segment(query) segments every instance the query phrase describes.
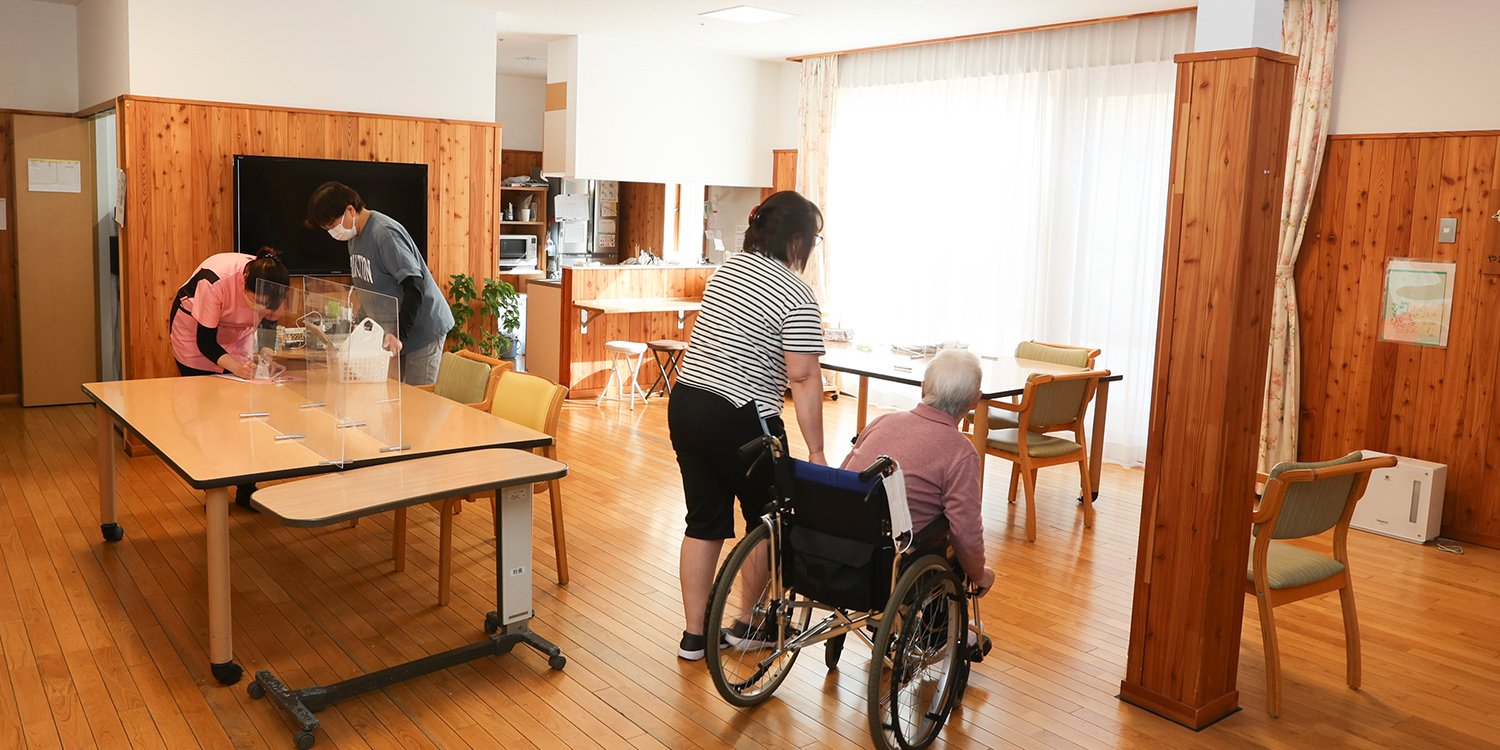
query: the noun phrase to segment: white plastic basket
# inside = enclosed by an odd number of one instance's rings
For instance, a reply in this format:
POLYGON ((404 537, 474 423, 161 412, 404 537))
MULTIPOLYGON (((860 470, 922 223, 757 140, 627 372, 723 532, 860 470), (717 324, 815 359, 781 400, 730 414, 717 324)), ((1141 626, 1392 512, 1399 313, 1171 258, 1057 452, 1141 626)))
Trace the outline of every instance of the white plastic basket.
POLYGON ((379 355, 358 357, 348 357, 340 355, 336 351, 330 360, 330 367, 333 371, 336 381, 344 383, 356 383, 383 382, 387 379, 391 352, 385 351, 379 355))

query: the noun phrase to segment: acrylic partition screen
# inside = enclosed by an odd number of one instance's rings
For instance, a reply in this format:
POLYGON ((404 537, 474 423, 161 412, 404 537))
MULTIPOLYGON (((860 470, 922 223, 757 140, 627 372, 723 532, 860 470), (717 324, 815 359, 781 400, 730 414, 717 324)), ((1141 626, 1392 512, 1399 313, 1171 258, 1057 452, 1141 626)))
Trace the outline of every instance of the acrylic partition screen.
POLYGON ((281 392, 266 395, 263 418, 286 440, 294 440, 332 464, 366 460, 402 448, 399 358, 394 352, 397 302, 392 297, 365 292, 360 294, 347 286, 308 278, 304 289, 258 281, 257 308, 272 308, 280 300, 274 319, 263 324, 259 337, 260 353, 288 370, 274 386, 281 392))

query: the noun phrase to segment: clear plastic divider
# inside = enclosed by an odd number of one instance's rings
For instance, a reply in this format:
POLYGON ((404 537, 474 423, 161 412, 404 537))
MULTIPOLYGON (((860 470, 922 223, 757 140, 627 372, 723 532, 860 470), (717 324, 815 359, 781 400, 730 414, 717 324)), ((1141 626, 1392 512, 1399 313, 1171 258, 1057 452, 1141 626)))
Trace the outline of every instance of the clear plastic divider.
POLYGON ((305 297, 326 307, 339 322, 332 327, 341 337, 325 360, 329 376, 341 387, 340 399, 334 412, 345 435, 345 455, 351 459, 365 459, 404 449, 401 401, 399 341, 399 301, 394 297, 318 278, 305 278, 305 297))

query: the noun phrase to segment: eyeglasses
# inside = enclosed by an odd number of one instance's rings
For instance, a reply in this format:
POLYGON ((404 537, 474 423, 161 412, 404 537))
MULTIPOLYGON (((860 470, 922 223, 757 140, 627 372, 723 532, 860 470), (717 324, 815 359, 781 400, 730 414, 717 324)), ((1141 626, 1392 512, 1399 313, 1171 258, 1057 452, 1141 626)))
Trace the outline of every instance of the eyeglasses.
POLYGON ((824 239, 823 235, 819 234, 815 235, 815 239, 814 246, 822 245, 824 239))

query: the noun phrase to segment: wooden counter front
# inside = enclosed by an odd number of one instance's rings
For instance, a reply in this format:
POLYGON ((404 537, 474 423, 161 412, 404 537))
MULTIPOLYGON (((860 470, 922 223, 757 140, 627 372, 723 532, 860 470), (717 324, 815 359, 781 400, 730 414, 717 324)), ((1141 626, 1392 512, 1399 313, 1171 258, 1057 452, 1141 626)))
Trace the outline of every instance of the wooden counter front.
MULTIPOLYGON (((597 310, 605 300, 700 300, 708 279, 717 268, 712 266, 680 267, 664 266, 566 267, 562 270, 558 362, 559 381, 570 389, 569 398, 597 397, 607 380, 609 363, 603 347, 607 341, 622 340, 644 343, 658 339, 688 340, 696 314, 688 311, 681 321, 677 311, 637 312, 616 312, 594 316, 583 333, 580 303, 589 304, 597 310)), ((640 370, 641 388, 649 387, 659 374, 658 366, 648 354, 640 370)))

